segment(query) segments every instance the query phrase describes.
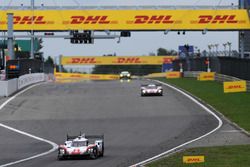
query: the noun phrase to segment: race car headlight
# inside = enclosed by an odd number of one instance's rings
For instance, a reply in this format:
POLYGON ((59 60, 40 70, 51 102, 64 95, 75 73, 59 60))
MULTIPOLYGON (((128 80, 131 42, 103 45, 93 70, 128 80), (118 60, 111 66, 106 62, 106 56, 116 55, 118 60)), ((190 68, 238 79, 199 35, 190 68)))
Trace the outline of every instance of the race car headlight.
POLYGON ((63 149, 61 149, 59 150, 60 154, 65 154, 65 150, 63 149))
POLYGON ((130 74, 127 74, 128 77, 130 77, 130 74))
POLYGON ((143 93, 146 93, 146 90, 142 90, 143 93))
POLYGON ((162 92, 161 88, 159 91, 158 89, 158 92, 162 92))
POLYGON ((87 152, 93 152, 93 149, 91 148, 87 150, 89 151, 87 152))

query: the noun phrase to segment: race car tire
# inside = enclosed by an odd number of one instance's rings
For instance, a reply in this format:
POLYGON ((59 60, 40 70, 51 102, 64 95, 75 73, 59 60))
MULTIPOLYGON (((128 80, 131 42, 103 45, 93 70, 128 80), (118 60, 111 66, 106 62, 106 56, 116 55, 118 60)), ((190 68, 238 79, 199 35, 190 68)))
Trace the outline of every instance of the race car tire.
POLYGON ((97 148, 93 148, 93 151, 90 155, 91 160, 92 159, 96 159, 98 157, 98 153, 97 148))
POLYGON ((63 157, 65 156, 62 156, 58 155, 57 158, 59 161, 66 159, 63 157))

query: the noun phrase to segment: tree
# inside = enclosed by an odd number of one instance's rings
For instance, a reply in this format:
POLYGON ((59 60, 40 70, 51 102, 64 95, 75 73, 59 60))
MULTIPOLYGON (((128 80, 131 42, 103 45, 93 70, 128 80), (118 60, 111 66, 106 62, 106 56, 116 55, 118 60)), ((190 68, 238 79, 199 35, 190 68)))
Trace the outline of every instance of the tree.
POLYGON ((54 64, 54 61, 52 57, 50 56, 49 55, 45 62, 46 63, 50 64, 54 64))

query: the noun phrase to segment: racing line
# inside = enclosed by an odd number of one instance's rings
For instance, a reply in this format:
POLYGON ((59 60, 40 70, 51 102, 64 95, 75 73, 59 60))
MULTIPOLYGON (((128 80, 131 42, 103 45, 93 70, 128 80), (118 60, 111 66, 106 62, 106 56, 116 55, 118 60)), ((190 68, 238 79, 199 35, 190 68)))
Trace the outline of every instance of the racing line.
MULTIPOLYGON (((222 125, 223 124, 221 119, 212 111, 210 109, 194 98, 181 90, 170 85, 162 82, 160 81, 156 81, 182 94, 191 100, 217 119, 219 124, 218 125, 216 128, 206 134, 194 139, 184 143, 178 146, 164 152, 160 154, 148 159, 133 165, 130 166, 137 166, 145 164, 155 160, 176 150, 184 146, 201 139, 213 133, 219 129, 222 125)), ((30 157, 16 161, 1 165, 0 167, 5 167, 16 164, 24 162, 30 160, 46 155, 55 151, 58 147, 58 145, 57 144, 53 142, 25 132, 0 123, 0 126, 7 129, 15 132, 29 137, 49 144, 53 147, 51 149, 47 151, 30 157)), ((0 105, 0 110, 1 110, 10 102, 16 98, 16 97, 32 88, 41 84, 42 83, 40 83, 31 86, 21 91, 10 98, 0 105)))

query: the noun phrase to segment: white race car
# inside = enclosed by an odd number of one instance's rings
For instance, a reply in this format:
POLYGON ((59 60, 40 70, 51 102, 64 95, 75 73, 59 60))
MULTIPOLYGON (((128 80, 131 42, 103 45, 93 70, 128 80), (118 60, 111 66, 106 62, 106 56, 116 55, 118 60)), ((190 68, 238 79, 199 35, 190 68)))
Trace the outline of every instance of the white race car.
POLYGON ((120 79, 131 79, 131 74, 127 71, 122 71, 120 74, 120 79))
POLYGON ((71 136, 67 135, 67 140, 66 140, 64 145, 60 145, 58 149, 58 160, 62 160, 75 157, 81 158, 86 157, 90 157, 91 159, 95 159, 104 155, 104 135, 89 135, 81 134, 78 136, 71 136), (93 144, 91 144, 90 145, 89 140, 93 140, 93 144))
POLYGON ((152 95, 156 95, 163 96, 163 89, 161 85, 151 84, 147 84, 149 85, 142 85, 141 88, 141 96, 152 95))

